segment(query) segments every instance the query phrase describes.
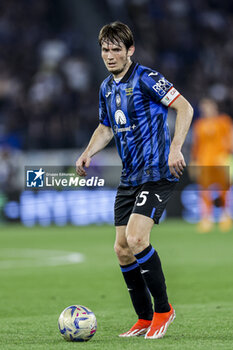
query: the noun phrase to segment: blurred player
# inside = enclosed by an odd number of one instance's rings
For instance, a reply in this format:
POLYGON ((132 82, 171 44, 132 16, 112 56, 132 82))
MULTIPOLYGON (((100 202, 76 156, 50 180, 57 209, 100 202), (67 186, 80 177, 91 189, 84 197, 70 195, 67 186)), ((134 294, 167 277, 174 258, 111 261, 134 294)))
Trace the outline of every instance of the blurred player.
POLYGON ((115 202, 115 218, 116 234, 115 249, 126 284, 132 300, 133 305, 138 316, 138 320, 129 331, 119 336, 128 337, 146 334, 144 338, 160 338, 164 336, 168 326, 175 317, 175 312, 167 297, 165 280, 158 254, 150 244, 150 233, 154 223, 158 224, 160 218, 177 180, 180 176, 186 164, 182 154, 181 149, 191 122, 193 112, 191 106, 179 93, 159 72, 132 62, 131 58, 135 50, 132 32, 124 23, 114 22, 102 28, 99 35, 99 40, 102 58, 110 74, 103 82, 100 89, 99 118, 100 124, 94 132, 87 147, 76 163, 77 173, 82 176, 86 175, 85 167, 89 167, 92 156, 105 147, 114 136, 117 148, 123 164, 122 173, 115 202), (174 108, 177 113, 175 133, 171 146, 167 120, 168 107, 174 108), (151 302, 151 294, 154 300, 154 311, 151 302))
POLYGON ((200 101, 200 114, 201 118, 196 121, 193 128, 192 164, 197 168, 197 181, 198 183, 204 191, 201 191, 202 204, 201 213, 201 220, 198 226, 198 231, 204 233, 210 231, 213 225, 212 215, 213 213, 213 202, 212 195, 210 190, 212 185, 217 185, 219 189, 219 197, 220 203, 223 208, 223 214, 221 220, 220 218, 219 226, 222 231, 228 231, 231 227, 231 218, 226 209, 226 199, 227 189, 229 189, 229 167, 225 167, 228 163, 230 154, 232 150, 232 139, 233 135, 232 130, 232 122, 230 117, 225 114, 219 114, 216 102, 210 99, 206 98, 200 101))

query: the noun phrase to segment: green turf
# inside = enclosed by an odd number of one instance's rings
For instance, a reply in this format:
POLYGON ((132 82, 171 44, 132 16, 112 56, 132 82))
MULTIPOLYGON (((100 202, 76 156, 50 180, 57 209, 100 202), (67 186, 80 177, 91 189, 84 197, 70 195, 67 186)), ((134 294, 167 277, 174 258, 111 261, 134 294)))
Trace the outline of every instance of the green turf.
POLYGON ((18 226, 0 226, 0 254, 4 252, 0 258, 0 350, 15 349, 19 350, 36 349, 56 350, 77 349, 117 350, 126 349, 183 349, 188 350, 233 349, 233 294, 232 290, 233 280, 232 266, 233 260, 233 233, 222 234, 216 230, 210 234, 202 235, 196 234, 195 227, 180 221, 168 221, 154 228, 152 234, 152 244, 159 252, 165 272, 170 300, 176 309, 177 317, 164 338, 157 340, 146 340, 142 338, 120 339, 118 334, 128 329, 136 319, 113 251, 114 235, 114 228, 109 226, 30 228, 18 226), (97 332, 93 339, 87 343, 69 343, 64 341, 59 334, 57 327, 57 320, 61 311, 70 304, 82 304, 92 309, 97 316, 98 326, 97 332), (35 266, 30 258, 14 257, 12 253, 7 257, 9 250, 3 248, 32 249, 38 249, 75 252, 81 252, 86 256, 83 263, 60 266, 35 266))

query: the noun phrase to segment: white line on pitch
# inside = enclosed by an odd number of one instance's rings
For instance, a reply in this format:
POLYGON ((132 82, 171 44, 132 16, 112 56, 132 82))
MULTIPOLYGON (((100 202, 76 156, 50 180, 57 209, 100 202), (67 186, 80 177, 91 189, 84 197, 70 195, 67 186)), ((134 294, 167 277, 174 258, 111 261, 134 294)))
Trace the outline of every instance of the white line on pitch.
POLYGON ((60 251, 55 250, 51 250, 16 248, 2 248, 0 251, 0 269, 20 268, 25 267, 34 267, 51 266, 55 266, 80 263, 84 261, 84 255, 80 253, 76 252, 60 251))

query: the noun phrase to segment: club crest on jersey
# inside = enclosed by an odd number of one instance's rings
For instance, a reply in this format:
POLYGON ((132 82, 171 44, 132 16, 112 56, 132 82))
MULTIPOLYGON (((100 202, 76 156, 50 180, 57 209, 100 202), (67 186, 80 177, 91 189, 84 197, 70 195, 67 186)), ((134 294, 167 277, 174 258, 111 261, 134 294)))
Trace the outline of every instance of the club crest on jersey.
POLYGON ((116 104, 118 108, 121 106, 121 98, 119 93, 117 93, 116 96, 116 104))
POLYGON ((121 125, 126 124, 126 117, 123 111, 121 110, 117 110, 115 113, 115 119, 116 123, 121 125))

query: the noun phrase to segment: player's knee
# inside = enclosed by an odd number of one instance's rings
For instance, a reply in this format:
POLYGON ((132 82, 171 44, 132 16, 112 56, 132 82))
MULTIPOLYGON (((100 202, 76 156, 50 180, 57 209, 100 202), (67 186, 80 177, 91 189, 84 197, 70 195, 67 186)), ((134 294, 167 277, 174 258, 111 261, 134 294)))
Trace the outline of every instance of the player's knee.
POLYGON ((114 250, 119 260, 127 260, 129 256, 130 258, 132 254, 128 246, 124 246, 119 244, 120 243, 115 243, 114 248, 114 250))
POLYGON ((136 254, 140 252, 144 249, 144 247, 146 244, 142 238, 136 235, 129 233, 127 235, 127 242, 129 247, 134 254, 136 254))
POLYGON ((118 260, 121 266, 122 265, 127 265, 133 262, 132 261, 132 260, 134 257, 132 253, 129 248, 121 247, 123 246, 117 245, 115 243, 114 249, 117 256, 118 260))

